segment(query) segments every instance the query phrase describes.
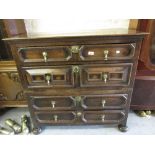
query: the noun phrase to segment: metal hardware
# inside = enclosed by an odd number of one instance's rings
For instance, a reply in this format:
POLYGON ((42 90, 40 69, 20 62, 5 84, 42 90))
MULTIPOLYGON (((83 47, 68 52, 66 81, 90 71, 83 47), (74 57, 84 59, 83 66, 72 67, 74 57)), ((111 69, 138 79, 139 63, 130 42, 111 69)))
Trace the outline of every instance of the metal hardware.
POLYGON ((9 131, 8 129, 1 127, 0 128, 0 134, 7 135, 14 135, 14 131, 9 131))
POLYGON ((105 120, 105 115, 103 115, 101 117, 103 123, 105 120))
POLYGON ((104 82, 107 83, 108 75, 108 73, 103 73, 102 77, 103 77, 104 82))
POLYGON ((109 52, 108 50, 104 50, 104 60, 108 60, 108 56, 109 52))
POLYGON ((55 107, 56 102, 55 101, 51 101, 52 108, 54 109, 55 107))
POLYGON ((116 54, 120 54, 120 50, 116 50, 116 54))
POLYGON ((78 46, 73 46, 70 48, 72 53, 79 53, 80 47, 78 46))
POLYGON ((76 96, 75 99, 76 103, 80 103, 82 99, 81 96, 76 96))
POLYGON ((79 66, 72 66, 72 71, 75 73, 79 73, 80 69, 79 66))
POLYGON ((56 115, 54 115, 54 121, 57 122, 58 120, 58 116, 56 115))
POLYGON ((48 86, 50 84, 51 76, 50 74, 45 74, 45 78, 47 82, 48 86))
POLYGON ((26 115, 22 115, 21 118, 22 129, 22 133, 27 134, 30 132, 28 125, 28 117, 26 115))
POLYGON ((48 60, 47 56, 47 52, 43 51, 45 52, 42 52, 43 57, 45 62, 47 62, 47 58, 48 60))
POLYGON ((79 118, 82 114, 82 112, 78 111, 77 114, 77 115, 79 118))
POLYGON ((106 102, 107 101, 103 99, 102 102, 102 107, 104 107, 106 102))
POLYGON ((17 123, 14 121, 10 119, 6 119, 8 120, 5 120, 5 124, 7 125, 15 131, 15 133, 20 133, 22 130, 21 126, 17 123))

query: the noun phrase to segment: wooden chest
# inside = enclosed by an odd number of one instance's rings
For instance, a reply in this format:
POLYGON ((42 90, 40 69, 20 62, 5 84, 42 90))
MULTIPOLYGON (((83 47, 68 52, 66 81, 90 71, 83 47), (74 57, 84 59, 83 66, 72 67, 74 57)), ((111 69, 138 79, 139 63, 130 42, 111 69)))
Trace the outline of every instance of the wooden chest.
POLYGON ((23 88, 28 101, 28 105, 35 129, 34 132, 39 132, 40 126, 51 125, 69 125, 106 124, 118 125, 121 131, 126 131, 127 127, 126 125, 135 76, 137 66, 137 62, 142 40, 145 34, 126 30, 110 30, 105 31, 86 33, 43 36, 32 35, 25 37, 19 37, 3 39, 10 44, 17 67, 23 88))

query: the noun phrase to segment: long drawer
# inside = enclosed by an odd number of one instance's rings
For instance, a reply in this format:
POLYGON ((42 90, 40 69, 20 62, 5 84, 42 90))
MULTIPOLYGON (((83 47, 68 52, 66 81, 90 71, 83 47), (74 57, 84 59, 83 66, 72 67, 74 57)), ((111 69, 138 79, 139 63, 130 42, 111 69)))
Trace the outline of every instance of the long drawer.
POLYGON ((102 95, 90 95, 72 96, 29 96, 30 101, 32 106, 34 110, 38 111, 39 110, 44 111, 48 110, 48 111, 67 110, 74 110, 78 109, 83 110, 94 110, 113 109, 122 109, 126 106, 127 102, 128 94, 106 94, 102 95))
POLYGON ((130 78, 132 70, 132 63, 123 63, 121 64, 106 64, 98 65, 94 64, 94 65, 72 65, 60 66, 48 66, 42 67, 44 66, 30 67, 24 67, 22 68, 22 72, 24 79, 24 85, 29 88, 49 88, 54 87, 52 88, 59 87, 63 87, 61 88, 68 87, 92 87, 113 86, 129 86, 130 82, 130 78))
POLYGON ((69 112, 63 111, 45 112, 35 112, 35 115, 37 123, 44 124, 52 125, 68 124, 115 124, 113 123, 118 124, 125 119, 125 112, 120 110, 107 110, 103 111, 67 111, 69 112))
POLYGON ((20 61, 20 63, 26 64, 33 63, 39 63, 43 65, 45 65, 50 62, 54 62, 52 63, 58 62, 87 61, 103 61, 114 60, 126 60, 133 59, 134 57, 136 44, 134 43, 129 43, 127 44, 109 44, 89 45, 84 45, 64 46, 55 46, 35 47, 23 47, 18 49, 18 57, 20 61))

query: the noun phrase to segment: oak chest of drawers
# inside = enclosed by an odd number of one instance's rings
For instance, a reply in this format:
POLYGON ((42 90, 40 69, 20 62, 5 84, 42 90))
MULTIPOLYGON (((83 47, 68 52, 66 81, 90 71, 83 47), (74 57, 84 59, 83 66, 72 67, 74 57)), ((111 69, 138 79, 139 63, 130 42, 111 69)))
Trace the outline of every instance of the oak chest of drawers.
POLYGON ((137 64, 137 62, 142 40, 145 34, 133 31, 121 30, 111 30, 107 31, 102 31, 98 33, 93 32, 89 33, 77 34, 45 36, 39 36, 33 35, 25 37, 18 37, 5 39, 11 46, 23 87, 28 101, 28 105, 33 122, 35 132, 39 132, 40 127, 47 125, 67 125, 108 124, 113 124, 117 125, 121 131, 126 131, 127 127, 126 125, 134 81, 137 64))

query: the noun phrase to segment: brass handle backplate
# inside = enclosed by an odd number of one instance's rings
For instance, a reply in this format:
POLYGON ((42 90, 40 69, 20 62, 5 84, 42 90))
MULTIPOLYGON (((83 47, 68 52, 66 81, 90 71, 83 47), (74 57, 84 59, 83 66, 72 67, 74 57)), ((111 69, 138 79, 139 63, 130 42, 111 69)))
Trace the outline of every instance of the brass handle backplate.
POLYGON ((80 47, 78 46, 73 46, 70 48, 72 53, 79 53, 80 47))
POLYGON ((79 66, 72 66, 72 71, 75 73, 79 73, 80 69, 79 66))

